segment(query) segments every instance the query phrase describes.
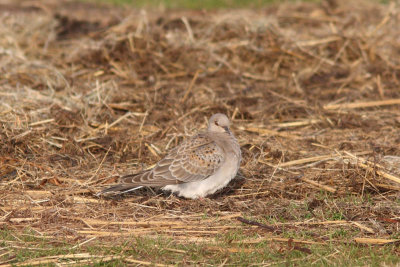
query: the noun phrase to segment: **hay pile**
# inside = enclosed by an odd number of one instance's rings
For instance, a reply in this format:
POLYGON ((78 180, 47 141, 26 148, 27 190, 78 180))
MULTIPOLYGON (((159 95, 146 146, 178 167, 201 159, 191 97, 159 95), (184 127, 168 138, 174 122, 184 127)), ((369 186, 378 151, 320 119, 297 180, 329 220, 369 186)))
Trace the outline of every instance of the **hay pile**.
MULTIPOLYGON (((233 218, 244 216, 261 219, 273 218, 291 223, 304 221, 311 212, 313 221, 327 223, 320 226, 321 234, 330 227, 330 214, 341 214, 342 223, 360 230, 358 237, 387 238, 398 226, 400 210, 398 203, 400 158, 399 134, 400 122, 400 8, 396 5, 327 1, 320 4, 311 3, 274 5, 260 10, 178 11, 137 10, 62 1, 34 2, 1 1, 0 19, 0 227, 21 231, 28 227, 40 235, 75 243, 92 238, 105 238, 138 235, 167 235, 180 242, 210 240, 217 234, 242 225, 233 218), (149 167, 162 157, 167 150, 206 126, 207 117, 216 112, 226 113, 233 121, 233 129, 240 142, 244 158, 241 168, 242 175, 223 192, 201 202, 182 199, 146 189, 118 199, 95 198, 94 194, 123 175, 149 167), (373 202, 348 201, 353 197, 368 196, 373 202), (202 219, 206 213, 211 219, 202 219), (348 221, 357 221, 357 227, 348 221)), ((310 224, 297 224, 297 228, 308 228, 310 224)), ((271 233, 259 232, 260 238, 271 233)))

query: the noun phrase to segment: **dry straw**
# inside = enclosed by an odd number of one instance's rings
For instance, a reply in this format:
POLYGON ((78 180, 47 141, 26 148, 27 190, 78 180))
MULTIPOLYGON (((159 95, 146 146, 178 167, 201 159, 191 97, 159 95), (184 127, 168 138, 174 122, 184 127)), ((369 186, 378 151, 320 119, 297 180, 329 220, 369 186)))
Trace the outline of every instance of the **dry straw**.
MULTIPOLYGON (((361 236, 352 241, 365 244, 381 244, 398 241, 387 239, 384 233, 393 232, 398 224, 400 209, 396 198, 400 190, 399 175, 390 171, 397 161, 385 162, 383 156, 399 157, 400 97, 399 7, 395 4, 386 5, 362 1, 362 5, 337 2, 277 4, 258 10, 204 11, 145 11, 62 1, 30 2, 20 6, 3 0, 0 24, 0 225, 21 232, 27 227, 34 230, 34 237, 66 240, 80 247, 100 239, 105 240, 139 235, 172 237, 176 242, 196 242, 213 240, 215 235, 240 227, 249 232, 259 231, 260 240, 288 241, 254 226, 244 225, 233 218, 240 216, 285 218, 296 230, 319 226, 327 231, 338 226, 359 229, 361 236), (233 129, 241 144, 244 158, 241 168, 242 177, 221 193, 201 202, 181 199, 149 190, 138 191, 127 197, 113 200, 97 198, 93 195, 106 185, 116 182, 118 176, 151 167, 167 150, 205 126, 206 118, 218 111, 233 117, 233 129), (342 198, 369 194, 376 205, 367 209, 342 198), (344 218, 334 223, 325 217, 327 211, 343 214, 344 218), (321 200, 321 192, 330 194, 334 202, 321 200), (308 222, 301 218, 310 212, 316 216, 308 222), (289 210, 290 204, 309 208, 289 210)), ((90 264, 93 254, 61 256, 73 258, 75 263, 90 264)), ((57 262, 60 258, 47 257, 25 262, 31 265, 57 262)), ((308 244, 326 242, 316 236, 315 240, 294 240, 308 244)), ((130 263, 147 264, 135 259, 124 259, 130 263)), ((12 245, 24 246, 16 240, 12 245)))

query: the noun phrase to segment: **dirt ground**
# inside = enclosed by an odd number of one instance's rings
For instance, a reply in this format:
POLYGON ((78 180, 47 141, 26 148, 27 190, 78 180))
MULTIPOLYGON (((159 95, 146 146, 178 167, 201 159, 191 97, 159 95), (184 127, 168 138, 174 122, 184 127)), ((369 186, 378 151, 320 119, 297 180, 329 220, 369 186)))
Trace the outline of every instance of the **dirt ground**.
MULTIPOLYGON (((0 9, 0 228, 35 236, 75 245, 97 240, 109 245, 134 236, 171 238, 175 242, 211 242, 218 235, 239 229, 250 237, 245 241, 252 244, 265 240, 300 244, 306 254, 308 244, 321 243, 392 244, 399 255, 400 197, 400 7, 394 3, 385 5, 367 2, 324 1, 320 3, 276 4, 257 10, 190 11, 186 10, 147 10, 65 1, 2 1, 0 9), (241 144, 243 159, 239 175, 228 187, 215 195, 200 201, 184 199, 155 190, 146 189, 118 197, 96 197, 95 193, 117 181, 119 176, 152 167, 171 147, 206 127, 207 118, 218 111, 232 118, 232 129, 241 144), (310 235, 293 239, 284 234, 287 230, 294 232, 306 231, 310 235), (338 228, 348 230, 348 235, 340 236, 332 234, 338 228)), ((14 240, 14 246, 27 246, 14 240)))

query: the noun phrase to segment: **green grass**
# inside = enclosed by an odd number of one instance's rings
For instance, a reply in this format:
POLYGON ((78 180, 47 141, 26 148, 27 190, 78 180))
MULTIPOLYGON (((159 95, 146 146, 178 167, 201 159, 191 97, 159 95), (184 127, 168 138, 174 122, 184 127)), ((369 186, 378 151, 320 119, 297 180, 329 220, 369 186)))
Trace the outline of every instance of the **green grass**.
MULTIPOLYGON (((212 244, 196 243, 180 244, 171 239, 162 237, 155 239, 143 237, 139 238, 133 237, 124 241, 104 242, 98 240, 80 248, 73 248, 74 244, 62 243, 55 245, 48 240, 35 237, 28 230, 23 234, 19 234, 11 230, 3 229, 0 233, 0 250, 2 255, 5 251, 12 251, 8 254, 0 257, 0 262, 5 262, 11 258, 13 264, 20 263, 30 260, 48 256, 64 255, 78 253, 89 253, 93 255, 116 256, 154 263, 190 265, 219 265, 223 263, 238 266, 248 266, 254 264, 270 263, 280 266, 291 265, 306 266, 313 264, 320 266, 376 266, 400 264, 399 247, 395 245, 379 246, 361 246, 356 244, 336 243, 332 242, 325 245, 309 245, 299 244, 294 247, 284 242, 274 242, 264 241, 257 244, 245 244, 245 241, 256 236, 251 234, 245 233, 240 229, 219 235, 212 244), (310 249, 310 254, 300 248, 310 249)), ((98 266, 120 266, 127 263, 122 259, 103 261, 101 256, 89 265, 98 266)), ((307 233, 297 233, 293 231, 286 234, 295 238, 307 236, 307 233)), ((335 232, 336 237, 345 237, 350 234, 346 231, 335 232)), ((83 259, 58 259, 65 263, 83 259)), ((56 266, 51 263, 43 266, 56 266)))

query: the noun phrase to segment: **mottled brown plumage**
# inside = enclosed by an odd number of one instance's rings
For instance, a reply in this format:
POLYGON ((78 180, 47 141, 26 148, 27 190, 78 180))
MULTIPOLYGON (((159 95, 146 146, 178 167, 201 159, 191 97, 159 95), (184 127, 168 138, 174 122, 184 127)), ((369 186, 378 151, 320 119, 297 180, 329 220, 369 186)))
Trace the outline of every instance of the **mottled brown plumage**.
POLYGON ((121 178, 121 184, 114 186, 103 191, 100 193, 130 191, 142 186, 161 187, 165 190, 175 192, 182 196, 189 198, 197 198, 210 194, 223 187, 236 175, 240 163, 241 157, 240 148, 236 139, 230 131, 228 118, 223 114, 216 114, 210 117, 208 131, 197 135, 187 140, 170 151, 165 158, 158 162, 154 168, 135 174, 125 176, 121 178))

